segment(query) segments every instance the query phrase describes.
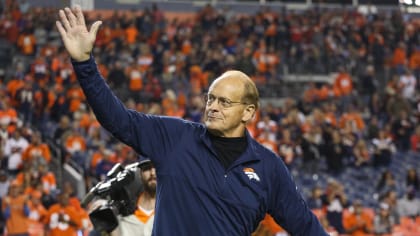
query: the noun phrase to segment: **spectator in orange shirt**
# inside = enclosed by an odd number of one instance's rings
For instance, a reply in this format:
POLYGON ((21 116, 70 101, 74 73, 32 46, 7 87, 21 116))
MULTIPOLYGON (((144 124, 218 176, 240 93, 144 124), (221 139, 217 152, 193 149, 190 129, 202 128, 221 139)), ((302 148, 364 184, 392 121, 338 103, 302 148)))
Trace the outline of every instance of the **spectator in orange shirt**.
POLYGON ((407 64, 407 60, 406 47, 405 43, 401 41, 401 42, 398 43, 398 47, 395 48, 393 52, 392 59, 392 65, 396 73, 400 75, 404 73, 405 68, 407 64))
POLYGON ((45 235, 43 222, 47 213, 47 211, 43 205, 41 201, 42 193, 39 191, 34 191, 34 192, 30 194, 30 198, 28 204, 29 209, 28 224, 28 228, 29 236, 41 236, 45 235))
POLYGON ((99 145, 96 150, 97 151, 94 151, 91 157, 90 165, 89 167, 92 173, 93 174, 94 174, 97 164, 101 162, 104 158, 104 157, 109 150, 108 151, 104 143, 100 144, 99 145))
POLYGON ((86 168, 86 163, 87 155, 86 151, 87 149, 86 145, 86 141, 84 137, 76 126, 71 129, 71 131, 67 137, 66 137, 64 145, 67 153, 67 158, 68 158, 74 161, 82 168, 86 168))
POLYGON ((78 198, 74 189, 74 187, 70 182, 66 181, 63 185, 63 192, 68 194, 69 198, 69 204, 73 206, 79 214, 79 217, 81 225, 82 228, 85 229, 88 227, 89 227, 90 223, 89 217, 87 211, 83 208, 81 207, 79 198, 78 198))
POLYGON ((370 235, 373 230, 373 220, 372 216, 367 213, 364 209, 361 201, 359 200, 355 200, 351 208, 350 206, 348 214, 344 214, 343 219, 343 225, 347 233, 351 236, 365 236, 370 235))
POLYGON ((29 209, 27 203, 27 196, 22 194, 21 193, 21 188, 17 182, 12 182, 9 189, 9 193, 7 197, 3 200, 2 207, 4 216, 6 220, 6 228, 8 236, 23 236, 28 235, 28 222, 29 209))
POLYGON ((17 122, 19 121, 18 114, 16 110, 7 98, 6 98, 0 101, 1 110, 0 108, 0 120, 8 125, 7 129, 8 129, 9 132, 11 132, 15 130, 17 122))
POLYGON ((17 41, 17 45, 22 53, 27 56, 31 56, 35 54, 36 48, 36 40, 32 32, 31 34, 29 29, 25 29, 18 37, 17 41))
POLYGON ((76 235, 77 231, 80 227, 80 222, 79 215, 74 207, 75 206, 70 205, 69 201, 69 197, 67 193, 61 193, 58 197, 58 203, 54 204, 48 209, 47 216, 45 222, 48 226, 48 236, 72 236, 76 235))
POLYGON ((77 82, 71 85, 71 86, 67 91, 66 96, 68 100, 69 104, 69 110, 70 112, 74 112, 78 110, 83 102, 85 101, 85 97, 83 93, 83 92, 77 82))
POLYGON ((333 88, 335 90, 339 92, 339 96, 341 97, 341 104, 344 108, 348 105, 350 101, 350 97, 348 97, 352 94, 353 90, 353 84, 352 77, 347 72, 343 66, 340 66, 338 70, 339 72, 337 76, 334 81, 333 88))
POLYGON ((344 129, 347 125, 350 125, 352 131, 358 133, 356 134, 360 134, 364 131, 365 127, 365 123, 363 119, 359 110, 359 108, 354 105, 349 105, 347 108, 347 112, 343 113, 341 117, 339 122, 340 128, 344 129))
POLYGON ((46 143, 42 142, 42 138, 40 133, 39 132, 35 132, 31 137, 31 141, 29 145, 24 151, 22 157, 23 161, 27 161, 33 163, 31 164, 44 163, 49 163, 51 160, 51 152, 49 147, 46 143))
POLYGON ((142 70, 141 66, 136 62, 132 62, 125 70, 126 77, 128 78, 128 88, 130 93, 130 97, 134 99, 136 103, 137 102, 140 102, 142 97, 143 81, 143 77, 144 73, 142 70))
POLYGON ((45 164, 40 164, 38 167, 38 175, 41 181, 42 185, 42 190, 44 194, 49 195, 53 194, 56 192, 57 186, 56 182, 56 178, 53 172, 49 171, 48 165, 44 163, 45 164))
MULTIPOLYGON (((13 78, 7 82, 6 86, 6 90, 11 100, 10 102, 11 102, 13 106, 17 105, 17 98, 16 96, 18 91, 22 88, 23 88, 25 83, 25 82, 23 74, 21 78, 17 77, 13 78)), ((26 80, 26 77, 25 78, 26 80)))
POLYGON ((125 31, 125 39, 127 44, 132 48, 134 48, 136 41, 137 43, 138 37, 140 32, 137 29, 134 22, 131 22, 128 26, 124 31, 125 31))

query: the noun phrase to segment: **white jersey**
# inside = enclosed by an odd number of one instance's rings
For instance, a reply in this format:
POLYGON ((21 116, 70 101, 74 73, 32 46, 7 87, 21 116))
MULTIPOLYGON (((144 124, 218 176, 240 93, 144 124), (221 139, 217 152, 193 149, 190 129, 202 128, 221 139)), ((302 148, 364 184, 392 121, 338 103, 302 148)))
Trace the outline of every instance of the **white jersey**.
POLYGON ((112 232, 111 236, 130 236, 134 235, 139 236, 151 236, 153 227, 154 215, 154 211, 149 212, 145 212, 138 208, 135 213, 131 215, 124 217, 119 217, 119 224, 117 228, 112 232), (141 215, 141 220, 139 217, 139 212, 141 215))
POLYGON ((22 154, 23 152, 29 145, 28 141, 25 138, 21 137, 20 138, 16 140, 16 139, 12 137, 7 140, 5 144, 4 151, 4 156, 5 154, 8 158, 8 170, 15 170, 19 168, 22 163, 22 154), (14 151, 14 150, 18 150, 19 151, 14 151))

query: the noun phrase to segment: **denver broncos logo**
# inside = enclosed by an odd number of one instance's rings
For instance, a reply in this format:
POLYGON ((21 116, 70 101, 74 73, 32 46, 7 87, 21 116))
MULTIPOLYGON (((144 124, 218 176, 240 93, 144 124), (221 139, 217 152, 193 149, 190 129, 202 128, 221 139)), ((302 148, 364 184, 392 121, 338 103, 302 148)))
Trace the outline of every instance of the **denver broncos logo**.
POLYGON ((249 167, 247 167, 243 169, 244 173, 245 173, 251 181, 253 179, 259 182, 260 180, 259 175, 258 177, 257 173, 255 173, 254 169, 249 167))

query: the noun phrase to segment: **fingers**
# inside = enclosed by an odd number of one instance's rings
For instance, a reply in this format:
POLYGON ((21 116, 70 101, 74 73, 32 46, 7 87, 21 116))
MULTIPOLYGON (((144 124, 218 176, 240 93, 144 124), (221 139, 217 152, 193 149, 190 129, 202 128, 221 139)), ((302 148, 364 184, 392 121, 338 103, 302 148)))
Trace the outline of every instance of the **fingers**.
POLYGON ((62 37, 66 35, 66 31, 63 26, 61 22, 60 21, 56 21, 56 25, 59 32, 62 37))
POLYGON ((76 18, 71 9, 67 7, 64 9, 67 16, 68 21, 70 25, 70 27, 74 27, 76 24, 76 18))
POLYGON ((97 33, 101 24, 102 24, 102 21, 96 21, 96 23, 95 21, 91 27, 90 32, 91 33, 95 34, 94 35, 95 37, 97 33))
POLYGON ((85 25, 85 21, 83 13, 81 7, 78 5, 77 4, 74 8, 74 9, 76 16, 76 24, 81 25, 85 25))
POLYGON ((64 11, 62 10, 60 10, 59 13, 59 15, 61 23, 60 25, 64 26, 64 29, 67 31, 69 31, 71 28, 70 24, 64 11))

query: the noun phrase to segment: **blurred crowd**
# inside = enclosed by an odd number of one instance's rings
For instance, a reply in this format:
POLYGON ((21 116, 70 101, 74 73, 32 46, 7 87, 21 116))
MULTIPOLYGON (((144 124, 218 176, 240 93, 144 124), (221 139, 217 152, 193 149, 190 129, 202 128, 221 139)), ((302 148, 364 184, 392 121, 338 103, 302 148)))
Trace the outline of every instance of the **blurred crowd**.
MULTIPOLYGON (((325 187, 315 186, 307 202, 328 229, 339 234, 358 235, 418 235, 420 227, 420 185, 419 181, 420 155, 420 95, 419 91, 420 65, 420 20, 397 11, 359 13, 356 9, 339 9, 329 10, 313 8, 300 12, 289 11, 275 12, 263 7, 256 15, 245 15, 207 5, 195 13, 194 18, 165 17, 165 13, 155 5, 150 9, 106 13, 89 12, 87 21, 104 20, 97 38, 93 55, 104 78, 115 93, 129 108, 144 112, 178 117, 200 122, 204 104, 202 97, 211 80, 227 69, 239 69, 248 74, 262 91, 267 87, 280 87, 285 85, 284 76, 288 74, 335 74, 331 82, 303 82, 299 94, 285 93, 277 97, 283 101, 281 105, 264 103, 260 111, 248 128, 252 136, 281 157, 292 172, 311 174, 324 173, 331 177, 325 187), (368 205, 359 199, 348 198, 344 185, 335 179, 347 169, 381 171, 383 178, 371 180, 379 196, 375 205, 368 205), (395 153, 411 153, 410 158, 418 158, 417 165, 406 169, 405 183, 397 183, 388 167, 395 161, 395 153)), ((52 162, 72 164, 84 175, 87 190, 103 179, 115 163, 129 164, 138 160, 138 154, 102 129, 91 111, 77 82, 69 57, 63 48, 55 24, 57 9, 32 8, 29 1, 5 1, 1 7, 0 24, 0 39, 14 49, 7 66, 1 75, 0 94, 0 193, 3 227, 9 235, 28 233, 32 235, 72 235, 81 230, 89 231, 91 227, 86 210, 82 208, 72 185, 64 179, 61 184, 50 167, 52 162)), ((280 228, 266 219, 258 235, 270 235, 281 232, 280 228)), ((270 95, 262 93, 263 98, 270 95)))

